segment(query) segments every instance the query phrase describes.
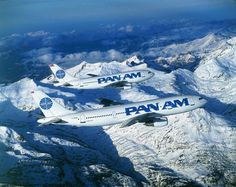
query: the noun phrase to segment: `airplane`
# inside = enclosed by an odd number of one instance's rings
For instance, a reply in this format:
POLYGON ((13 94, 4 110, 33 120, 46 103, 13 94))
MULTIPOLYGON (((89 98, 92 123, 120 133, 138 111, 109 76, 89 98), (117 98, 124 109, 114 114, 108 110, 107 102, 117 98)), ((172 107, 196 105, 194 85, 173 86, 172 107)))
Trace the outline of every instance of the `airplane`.
MULTIPOLYGON (((75 87, 79 89, 94 89, 108 87, 113 87, 127 89, 131 88, 133 83, 136 83, 144 81, 154 76, 154 73, 149 70, 138 70, 109 75, 100 76, 92 74, 87 74, 91 77, 87 78, 79 79, 79 78, 72 76, 72 75, 61 68, 56 64, 50 64, 49 66, 54 76, 54 79, 52 79, 56 81, 52 83, 56 86, 71 86, 75 87)), ((51 79, 51 77, 48 78, 51 79)))
POLYGON ((206 100, 201 97, 197 96, 177 96, 159 99, 150 100, 120 105, 105 107, 98 109, 94 109, 83 111, 78 112, 69 110, 65 108, 57 102, 40 90, 37 90, 32 92, 33 99, 44 114, 45 118, 39 119, 38 118, 37 122, 43 125, 54 123, 68 123, 75 126, 104 126, 117 124, 122 123, 121 127, 131 126, 137 122, 143 123, 148 126, 163 126, 168 124, 167 116, 187 112, 201 107, 206 104, 206 100))

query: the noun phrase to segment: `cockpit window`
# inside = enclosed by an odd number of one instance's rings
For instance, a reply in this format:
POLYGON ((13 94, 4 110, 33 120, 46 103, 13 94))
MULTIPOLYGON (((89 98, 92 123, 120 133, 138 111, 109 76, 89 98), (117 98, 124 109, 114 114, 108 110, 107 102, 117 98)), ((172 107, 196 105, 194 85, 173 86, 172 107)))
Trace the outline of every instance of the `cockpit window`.
POLYGON ((204 98, 200 97, 199 100, 202 100, 204 98))
POLYGON ((148 74, 151 74, 153 72, 149 71, 148 70, 148 74))

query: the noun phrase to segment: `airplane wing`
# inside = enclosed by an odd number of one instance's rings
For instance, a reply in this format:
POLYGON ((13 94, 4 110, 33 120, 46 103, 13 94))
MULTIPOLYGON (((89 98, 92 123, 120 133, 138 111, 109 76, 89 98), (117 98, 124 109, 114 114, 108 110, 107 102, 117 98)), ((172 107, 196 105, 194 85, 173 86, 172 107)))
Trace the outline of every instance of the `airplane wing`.
POLYGON ((155 113, 147 113, 149 114, 144 114, 137 116, 134 117, 127 120, 122 123, 121 127, 127 127, 132 125, 138 122, 142 122, 147 126, 163 126, 168 124, 168 120, 167 118, 162 116, 162 115, 155 113))
POLYGON ((126 81, 119 81, 121 82, 112 83, 106 86, 109 87, 124 88, 124 89, 129 88, 131 88, 132 84, 126 81))
POLYGON ((120 105, 124 103, 119 102, 118 101, 105 98, 97 98, 99 99, 95 99, 102 104, 103 106, 107 106, 120 105))

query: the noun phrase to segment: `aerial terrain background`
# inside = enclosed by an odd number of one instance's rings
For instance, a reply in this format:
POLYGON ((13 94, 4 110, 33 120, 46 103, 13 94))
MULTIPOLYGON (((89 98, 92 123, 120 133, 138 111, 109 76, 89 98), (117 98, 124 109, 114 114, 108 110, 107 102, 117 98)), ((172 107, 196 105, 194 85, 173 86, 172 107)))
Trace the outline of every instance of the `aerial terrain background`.
POLYGON ((34 185, 127 186, 236 186, 236 40, 236 0, 168 0, 164 1, 142 0, 63 1, 59 0, 0 0, 0 172, 0 184, 34 185), (157 128, 137 124, 126 128, 120 128, 120 124, 110 127, 76 127, 68 125, 58 125, 40 126, 36 121, 40 112, 29 93, 36 89, 43 90, 67 108, 78 111, 104 107, 97 98, 106 98, 122 103, 126 103, 178 95, 200 95, 209 101, 204 108, 169 117, 169 126, 157 128), (149 68, 156 73, 153 78, 143 83, 135 85, 129 90, 110 89, 80 91, 72 88, 55 87, 47 83, 46 77, 51 74, 48 67, 49 63, 57 63, 77 77, 86 77, 89 72, 102 75, 137 69, 149 68))

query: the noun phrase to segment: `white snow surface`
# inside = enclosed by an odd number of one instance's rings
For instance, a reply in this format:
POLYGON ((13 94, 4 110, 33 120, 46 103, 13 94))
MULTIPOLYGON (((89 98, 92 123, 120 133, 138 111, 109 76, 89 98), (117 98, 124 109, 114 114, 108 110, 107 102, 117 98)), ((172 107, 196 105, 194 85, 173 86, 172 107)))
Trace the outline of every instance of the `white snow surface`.
MULTIPOLYGON (((168 73, 151 69, 156 74, 153 78, 138 84, 127 90, 110 89, 88 90, 81 91, 71 88, 55 87, 47 83, 45 78, 42 82, 35 82, 27 77, 15 83, 0 88, 0 182, 4 184, 37 185, 63 185, 100 186, 106 185, 111 186, 222 186, 236 186, 236 71, 236 37, 228 38, 219 37, 214 35, 207 35, 206 37, 186 43, 167 46, 161 53, 168 54, 165 58, 186 53, 197 54, 202 57, 193 71, 186 69, 180 68, 168 73), (120 128, 120 124, 108 127, 74 127, 69 124, 63 125, 56 125, 40 126, 36 121, 40 112, 33 101, 30 92, 36 89, 43 90, 67 108, 80 111, 84 109, 98 108, 103 107, 96 98, 106 98, 125 103, 185 94, 200 95, 207 99, 208 103, 205 107, 186 113, 170 116, 168 126, 158 128, 145 126, 139 123, 126 128, 120 128)), ((146 68, 148 64, 140 63, 136 57, 132 57, 137 66, 129 67, 127 61, 121 62, 114 61, 93 63, 83 62, 67 70, 69 72, 77 77, 86 77, 88 73, 101 75, 146 68)), ((159 56, 161 51, 151 50, 152 55, 159 56)))

